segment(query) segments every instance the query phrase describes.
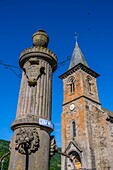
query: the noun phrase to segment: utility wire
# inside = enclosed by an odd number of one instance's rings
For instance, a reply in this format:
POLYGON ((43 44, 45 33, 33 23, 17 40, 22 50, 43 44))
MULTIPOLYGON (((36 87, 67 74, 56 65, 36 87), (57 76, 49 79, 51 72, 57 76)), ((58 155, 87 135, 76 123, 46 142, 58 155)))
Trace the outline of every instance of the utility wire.
POLYGON ((2 59, 1 61, 0 59, 0 65, 4 66, 5 69, 8 69, 19 78, 21 78, 21 75, 17 73, 14 69, 18 69, 19 71, 20 72, 21 72, 20 68, 17 66, 12 65, 3 63, 2 59))
POLYGON ((19 78, 21 78, 21 75, 16 73, 11 67, 8 68, 19 78))
MULTIPOLYGON (((5 69, 8 69, 19 78, 21 78, 21 74, 19 74, 13 69, 17 69, 20 73, 21 71, 21 69, 17 66, 12 65, 8 64, 5 64, 1 59, 0 61, 0 65, 4 66, 5 69)), ((57 66, 57 71, 62 65, 63 67, 66 63, 66 62, 70 60, 70 59, 69 55, 64 61, 62 61, 52 67, 57 66)))
POLYGON ((59 62, 58 65, 57 69, 59 69, 62 65, 63 67, 66 63, 66 62, 70 60, 70 58, 71 57, 67 56, 66 60, 59 62))

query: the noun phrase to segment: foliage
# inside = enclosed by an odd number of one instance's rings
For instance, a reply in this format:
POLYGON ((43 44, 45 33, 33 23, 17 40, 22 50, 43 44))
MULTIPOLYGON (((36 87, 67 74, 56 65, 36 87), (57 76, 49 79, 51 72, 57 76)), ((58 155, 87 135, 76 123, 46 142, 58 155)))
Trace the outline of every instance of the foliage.
MULTIPOLYGON (((56 153, 51 159, 50 164, 50 170, 61 170, 61 156, 60 155, 56 153)), ((9 141, 1 140, 0 141, 0 158, 6 153, 9 151, 9 141)), ((0 166, 0 170, 7 170, 8 170, 9 158, 9 156, 7 156, 4 160, 3 164, 2 169, 1 168, 1 163, 0 166)))
POLYGON ((4 159, 3 163, 2 168, 1 170, 8 170, 9 160, 10 156, 8 156, 4 159))
POLYGON ((61 154, 60 156, 57 152, 52 158, 50 162, 50 170, 61 170, 61 154))
MULTIPOLYGON (((5 141, 5 140, 0 140, 0 159, 3 155, 9 151, 9 141, 5 141)), ((8 170, 8 164, 9 164, 9 156, 8 156, 3 160, 3 165, 2 164, 0 164, 0 168, 1 170, 8 170), (2 166, 2 167, 1 167, 2 166), (2 168, 2 169, 1 168, 2 168)))

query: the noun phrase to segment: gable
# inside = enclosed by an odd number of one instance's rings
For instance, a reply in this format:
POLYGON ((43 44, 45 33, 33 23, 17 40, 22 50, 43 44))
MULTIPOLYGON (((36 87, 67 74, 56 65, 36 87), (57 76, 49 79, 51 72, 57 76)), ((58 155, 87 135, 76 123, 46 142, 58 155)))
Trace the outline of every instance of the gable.
POLYGON ((66 149, 66 153, 70 155, 72 152, 76 152, 80 155, 82 151, 81 147, 79 145, 76 141, 70 141, 70 142, 67 148, 66 149))

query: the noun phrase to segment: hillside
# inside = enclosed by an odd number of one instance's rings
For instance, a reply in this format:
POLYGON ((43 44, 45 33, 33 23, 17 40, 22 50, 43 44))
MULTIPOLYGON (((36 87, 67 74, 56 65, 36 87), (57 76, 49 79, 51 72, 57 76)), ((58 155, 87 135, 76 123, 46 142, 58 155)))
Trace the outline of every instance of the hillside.
MULTIPOLYGON (((56 153, 53 157, 50 162, 50 170, 61 170, 61 156, 60 155, 56 153)), ((9 141, 1 140, 0 141, 0 158, 6 153, 9 151, 9 141)), ((8 170, 9 159, 9 155, 6 159, 5 157, 4 164, 2 165, 0 164, 0 170, 8 170), (2 169, 1 167, 2 166, 2 169)))

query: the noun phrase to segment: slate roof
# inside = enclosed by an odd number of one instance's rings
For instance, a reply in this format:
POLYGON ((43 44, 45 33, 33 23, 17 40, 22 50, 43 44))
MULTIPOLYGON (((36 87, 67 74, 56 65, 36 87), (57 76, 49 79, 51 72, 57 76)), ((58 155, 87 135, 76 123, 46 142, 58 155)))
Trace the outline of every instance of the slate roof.
POLYGON ((87 67, 88 67, 88 65, 85 59, 83 54, 82 53, 81 49, 80 49, 78 44, 77 41, 73 52, 72 55, 71 61, 69 66, 68 70, 72 68, 78 64, 81 63, 87 67))
POLYGON ((104 112, 108 112, 106 113, 111 117, 113 117, 113 112, 108 110, 107 109, 102 107, 102 109, 104 112))

